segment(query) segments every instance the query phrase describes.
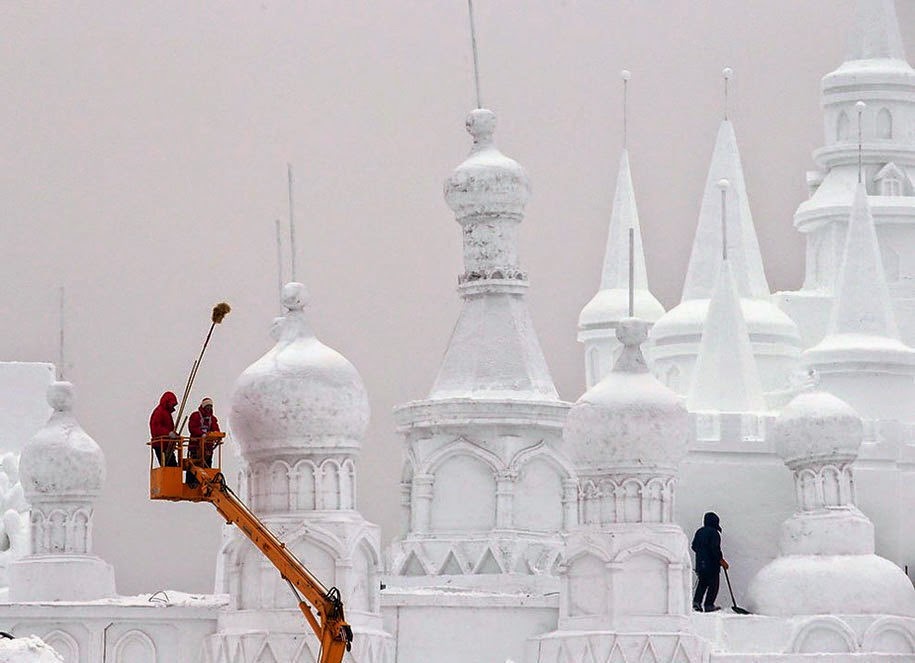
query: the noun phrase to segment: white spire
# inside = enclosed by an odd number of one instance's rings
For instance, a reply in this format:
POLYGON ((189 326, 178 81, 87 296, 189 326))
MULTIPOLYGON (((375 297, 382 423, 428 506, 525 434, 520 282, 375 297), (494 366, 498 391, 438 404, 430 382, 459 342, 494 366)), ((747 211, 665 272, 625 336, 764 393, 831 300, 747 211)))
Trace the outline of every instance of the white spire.
MULTIPOLYGON (((720 263, 715 289, 710 302, 687 404, 690 411, 716 411, 733 413, 766 411, 766 406, 746 323, 741 308, 741 303, 730 267, 730 260, 723 258, 720 263)), ((725 186, 722 190, 722 198, 729 187, 725 186)))
POLYGON ((841 270, 838 276, 835 302, 833 306, 828 334, 861 334, 886 337, 898 340, 899 337, 881 259, 880 250, 864 184, 859 183, 856 189, 852 212, 850 217, 841 270))
POLYGON ((624 149, 621 154, 618 174, 601 277, 601 289, 627 289, 629 269, 628 240, 629 228, 634 229, 634 289, 648 290, 647 276, 638 212, 630 170, 628 150, 624 149))
POLYGON ((897 17, 894 0, 858 0, 855 23, 849 35, 846 57, 846 61, 882 59, 906 60, 897 17))
POLYGON ((710 166, 682 297, 682 301, 710 298, 721 262, 720 255, 722 232, 720 212, 720 192, 716 184, 722 179, 729 180, 727 226, 729 259, 730 267, 739 295, 746 298, 768 298, 770 294, 751 214, 736 136, 731 122, 725 119, 720 126, 710 166))

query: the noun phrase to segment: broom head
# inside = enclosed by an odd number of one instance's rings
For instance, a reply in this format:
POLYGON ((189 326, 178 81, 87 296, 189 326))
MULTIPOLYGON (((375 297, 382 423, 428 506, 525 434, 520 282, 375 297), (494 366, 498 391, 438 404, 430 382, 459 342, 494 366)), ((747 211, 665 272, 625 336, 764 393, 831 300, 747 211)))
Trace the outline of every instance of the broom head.
POLYGON ((229 304, 225 302, 219 302, 213 309, 211 318, 213 323, 218 324, 222 322, 225 317, 231 310, 231 308, 229 304))

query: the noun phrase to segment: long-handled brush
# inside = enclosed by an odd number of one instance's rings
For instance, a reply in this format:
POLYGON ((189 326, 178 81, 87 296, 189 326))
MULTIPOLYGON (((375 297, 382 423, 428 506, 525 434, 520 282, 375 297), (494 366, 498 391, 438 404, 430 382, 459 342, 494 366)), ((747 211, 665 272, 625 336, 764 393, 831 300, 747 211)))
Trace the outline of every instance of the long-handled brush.
POLYGON ((729 578, 728 572, 727 568, 724 568, 724 572, 730 595, 732 602, 732 611, 738 614, 745 615, 753 614, 747 610, 738 606, 737 605, 734 596, 729 578))
MULTIPOLYGON (((199 356, 193 365, 184 391, 178 414, 175 420, 177 422, 181 422, 186 403, 192 387, 192 385, 216 324, 220 324, 231 309, 228 303, 224 302, 220 302, 212 309, 211 320, 211 326, 205 340, 199 356)), ((183 430, 184 425, 182 421, 181 427, 183 430)))

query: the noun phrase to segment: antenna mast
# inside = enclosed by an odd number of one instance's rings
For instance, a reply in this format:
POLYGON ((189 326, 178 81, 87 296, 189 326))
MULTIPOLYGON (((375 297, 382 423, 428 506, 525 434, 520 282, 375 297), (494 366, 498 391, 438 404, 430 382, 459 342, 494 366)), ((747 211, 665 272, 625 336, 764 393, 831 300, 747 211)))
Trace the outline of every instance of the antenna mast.
POLYGON ((290 240, 291 266, 291 280, 296 281, 296 253, 295 230, 294 204, 293 187, 293 169, 290 163, 287 163, 288 194, 289 206, 289 216, 290 226, 289 230, 290 240))
POLYGON ((474 17, 473 4, 472 0, 468 0, 468 7, 472 52, 473 56, 474 78, 475 83, 476 103, 476 108, 482 108, 480 85, 478 52, 474 17))
POLYGON ((65 380, 65 354, 64 350, 65 330, 65 320, 64 316, 65 308, 65 289, 62 284, 59 288, 59 359, 58 357, 59 367, 58 371, 61 380, 65 380))

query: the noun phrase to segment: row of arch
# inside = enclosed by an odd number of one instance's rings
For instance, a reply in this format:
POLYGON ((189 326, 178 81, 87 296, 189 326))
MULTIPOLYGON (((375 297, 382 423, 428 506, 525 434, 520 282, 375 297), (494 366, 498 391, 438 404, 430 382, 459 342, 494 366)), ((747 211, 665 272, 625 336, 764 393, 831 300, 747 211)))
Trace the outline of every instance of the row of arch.
MULTIPOLYGON (((120 636, 111 647, 112 656, 111 661, 115 663, 159 663, 157 648, 152 638, 142 630, 132 629, 120 636)), ((44 635, 42 639, 62 656, 64 663, 80 663, 80 648, 76 639, 68 633, 62 630, 56 629, 44 635)))
POLYGON ((885 617, 878 619, 868 627, 860 639, 852 628, 842 620, 833 616, 820 616, 801 624, 792 635, 788 653, 806 654, 877 652, 897 654, 915 654, 915 634, 910 623, 899 618, 885 617))
POLYGON ((31 549, 33 554, 88 554, 91 550, 91 510, 87 508, 78 508, 74 510, 53 509, 46 514, 34 507, 31 511, 31 549))
POLYGON ((329 458, 319 463, 304 459, 292 465, 282 460, 275 460, 270 463, 255 463, 249 469, 247 479, 247 493, 255 510, 267 513, 312 510, 335 510, 355 508, 355 464, 351 458, 341 460, 329 458))
POLYGON ((795 471, 795 484, 798 507, 803 511, 809 511, 831 507, 838 507, 855 504, 855 488, 853 476, 849 464, 837 465, 828 464, 818 467, 807 467, 795 471))
POLYGON ((673 522, 675 489, 676 481, 673 477, 656 477, 646 479, 639 477, 628 477, 616 480, 606 479, 597 482, 589 480, 580 488, 581 511, 580 516, 582 524, 635 523, 666 523, 673 522))

